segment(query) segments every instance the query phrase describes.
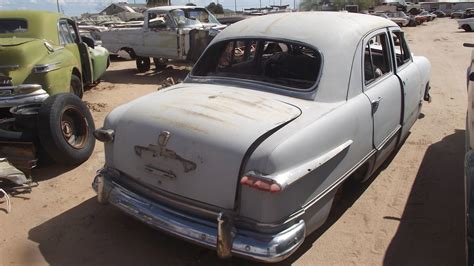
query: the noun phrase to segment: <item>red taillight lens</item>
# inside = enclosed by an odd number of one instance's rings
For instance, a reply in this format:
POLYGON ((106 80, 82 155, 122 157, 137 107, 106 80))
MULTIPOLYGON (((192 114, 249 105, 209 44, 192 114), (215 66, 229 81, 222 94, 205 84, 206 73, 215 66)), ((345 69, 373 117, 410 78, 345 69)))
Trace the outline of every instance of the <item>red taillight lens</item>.
POLYGON ((272 180, 261 178, 257 176, 249 175, 248 175, 241 177, 240 184, 244 185, 264 191, 267 191, 273 193, 280 192, 281 190, 281 186, 276 183, 272 182, 272 180))

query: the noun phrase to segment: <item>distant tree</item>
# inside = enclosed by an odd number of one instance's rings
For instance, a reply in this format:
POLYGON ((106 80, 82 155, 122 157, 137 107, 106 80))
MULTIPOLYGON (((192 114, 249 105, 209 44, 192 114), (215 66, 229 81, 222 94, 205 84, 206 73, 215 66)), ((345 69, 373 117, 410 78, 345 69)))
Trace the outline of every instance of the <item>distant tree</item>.
POLYGON ((220 3, 216 4, 213 2, 212 2, 206 7, 211 13, 218 14, 223 14, 224 12, 223 6, 220 3))
POLYGON ((147 7, 162 6, 171 5, 171 0, 147 0, 146 3, 147 7))
POLYGON ((300 10, 304 11, 319 10, 321 9, 321 4, 322 4, 320 0, 304 0, 300 2, 300 10))

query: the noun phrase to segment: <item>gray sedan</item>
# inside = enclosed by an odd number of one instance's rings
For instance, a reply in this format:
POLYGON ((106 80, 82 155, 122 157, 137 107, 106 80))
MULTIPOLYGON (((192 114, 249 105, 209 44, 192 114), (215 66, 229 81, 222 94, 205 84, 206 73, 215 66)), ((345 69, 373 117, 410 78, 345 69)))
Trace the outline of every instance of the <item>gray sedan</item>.
POLYGON ((182 239, 217 250, 219 257, 235 255, 266 262, 281 261, 293 253, 302 243, 306 236, 322 225, 328 216, 337 190, 350 176, 362 181, 368 179, 382 163, 403 141, 420 114, 423 99, 429 100, 430 63, 425 57, 412 56, 403 33, 395 23, 379 17, 359 14, 328 12, 306 12, 269 15, 244 20, 229 26, 213 40, 184 82, 138 99, 116 108, 107 117, 102 128, 95 131, 95 136, 105 144, 106 165, 98 172, 93 184, 100 203, 109 203, 150 225, 182 239))

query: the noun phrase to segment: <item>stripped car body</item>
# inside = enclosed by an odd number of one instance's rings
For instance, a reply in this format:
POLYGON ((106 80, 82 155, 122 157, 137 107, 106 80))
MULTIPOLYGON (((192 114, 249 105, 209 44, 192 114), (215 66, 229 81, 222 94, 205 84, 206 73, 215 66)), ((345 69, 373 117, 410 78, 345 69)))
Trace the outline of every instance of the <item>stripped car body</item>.
POLYGON ((98 172, 93 184, 101 203, 111 203, 125 212, 155 227, 192 242, 216 249, 220 257, 235 255, 267 262, 281 261, 293 253, 301 244, 306 236, 322 225, 328 216, 336 191, 349 176, 358 170, 362 180, 367 179, 403 140, 418 117, 423 99, 429 99, 430 64, 426 58, 413 56, 408 49, 403 33, 396 24, 386 19, 358 14, 322 12, 276 14, 248 19, 229 26, 212 41, 183 84, 176 85, 118 107, 107 116, 103 128, 96 130, 95 136, 105 143, 106 166, 98 172), (321 25, 316 30, 306 25, 321 25))
POLYGON ((111 28, 110 30, 101 32, 101 38, 104 46, 113 53, 119 53, 119 51, 127 51, 132 58, 137 59, 137 68, 141 71, 147 71, 150 67, 150 58, 153 58, 158 68, 161 65, 165 66, 168 60, 173 60, 174 64, 179 63, 183 63, 188 64, 196 61, 209 43, 219 31, 226 27, 220 23, 209 11, 202 7, 190 6, 162 6, 148 9, 144 14, 145 18, 143 26, 139 28, 111 28))

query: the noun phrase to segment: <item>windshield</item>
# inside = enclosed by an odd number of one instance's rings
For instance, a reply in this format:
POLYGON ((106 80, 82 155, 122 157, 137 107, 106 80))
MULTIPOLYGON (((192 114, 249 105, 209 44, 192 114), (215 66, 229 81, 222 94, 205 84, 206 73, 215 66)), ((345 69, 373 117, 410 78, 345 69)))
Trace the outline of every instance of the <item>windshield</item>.
POLYGON ((171 14, 177 25, 190 26, 195 25, 199 25, 205 23, 220 24, 216 18, 204 8, 196 8, 192 9, 176 9, 171 11, 171 14))
POLYGON ((202 57, 197 63, 192 74, 195 76, 199 76, 223 78, 228 78, 269 83, 282 86, 290 89, 303 90, 311 89, 318 79, 322 62, 320 53, 314 49, 302 44, 276 40, 248 39, 236 39, 221 42, 214 44, 202 57))
POLYGON ((27 31, 27 21, 23 19, 0 19, 0 34, 9 33, 23 33, 27 31))

